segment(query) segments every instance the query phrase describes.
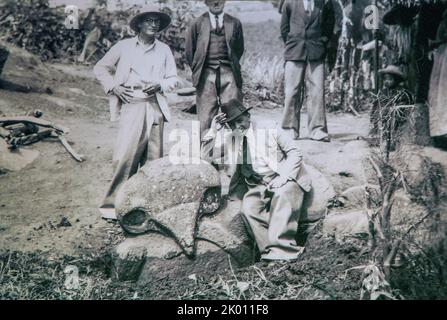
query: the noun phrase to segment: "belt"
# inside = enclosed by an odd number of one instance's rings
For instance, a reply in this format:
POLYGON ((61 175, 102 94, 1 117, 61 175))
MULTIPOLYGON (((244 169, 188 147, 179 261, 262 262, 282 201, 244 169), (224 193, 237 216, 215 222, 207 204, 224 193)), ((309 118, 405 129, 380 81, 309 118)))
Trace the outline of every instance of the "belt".
POLYGON ((133 90, 142 90, 143 88, 144 87, 140 85, 137 85, 133 86, 124 86, 125 88, 133 90))

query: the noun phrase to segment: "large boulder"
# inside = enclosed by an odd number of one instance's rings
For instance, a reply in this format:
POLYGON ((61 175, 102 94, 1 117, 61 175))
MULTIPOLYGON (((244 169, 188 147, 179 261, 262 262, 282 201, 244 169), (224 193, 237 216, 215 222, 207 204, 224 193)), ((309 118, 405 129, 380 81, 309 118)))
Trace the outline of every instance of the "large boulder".
POLYGON ((219 174, 209 163, 199 160, 191 159, 183 164, 173 164, 169 156, 148 163, 136 174, 123 184, 117 196, 116 203, 117 217, 122 227, 131 234, 141 234, 151 231, 158 232, 172 238, 187 255, 193 256, 195 249, 195 237, 198 219, 201 214, 208 214, 217 211, 220 205, 220 179, 219 174))
POLYGON ((199 220, 197 232, 195 236, 196 250, 194 258, 187 257, 174 239, 157 232, 152 232, 134 237, 129 237, 113 250, 113 273, 116 278, 122 280, 137 280, 142 284, 155 281, 169 277, 185 277, 195 274, 212 274, 230 269, 230 262, 233 268, 249 266, 255 262, 254 242, 248 237, 242 217, 239 212, 240 206, 240 201, 230 201, 215 214, 204 216, 199 220))
POLYGON ((396 238, 401 238, 406 248, 413 252, 418 252, 422 248, 426 247, 430 242, 434 235, 434 230, 431 228, 437 220, 437 216, 434 210, 430 211, 426 207, 411 200, 411 196, 407 194, 404 190, 400 190, 395 193, 390 222, 392 230, 396 238))
POLYGON ((323 234, 338 237, 359 235, 364 234, 368 234, 368 219, 367 215, 365 211, 360 210, 358 211, 352 211, 339 213, 335 212, 328 215, 324 221, 323 226, 323 234))
POLYGON ((391 159, 392 165, 402 173, 406 184, 406 188, 414 201, 421 204, 432 206, 439 200, 439 196, 443 186, 442 180, 445 173, 441 163, 437 163, 430 158, 424 155, 424 148, 416 145, 403 145, 392 155, 391 159))
POLYGON ((334 198, 336 194, 334 189, 329 181, 320 171, 309 165, 305 165, 304 169, 309 175, 311 179, 312 183, 312 188, 310 192, 306 194, 304 202, 303 207, 302 215, 300 221, 303 222, 313 222, 319 220, 325 216, 327 209, 328 204, 330 200, 334 198))

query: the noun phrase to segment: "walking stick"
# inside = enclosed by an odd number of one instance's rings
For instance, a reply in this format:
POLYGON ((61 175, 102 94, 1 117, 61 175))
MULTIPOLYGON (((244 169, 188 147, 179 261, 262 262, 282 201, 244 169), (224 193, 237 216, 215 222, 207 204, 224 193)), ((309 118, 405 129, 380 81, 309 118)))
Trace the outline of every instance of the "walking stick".
POLYGON ((216 79, 215 84, 217 99, 218 110, 221 111, 221 105, 222 107, 221 100, 221 76, 220 65, 216 70, 216 79))

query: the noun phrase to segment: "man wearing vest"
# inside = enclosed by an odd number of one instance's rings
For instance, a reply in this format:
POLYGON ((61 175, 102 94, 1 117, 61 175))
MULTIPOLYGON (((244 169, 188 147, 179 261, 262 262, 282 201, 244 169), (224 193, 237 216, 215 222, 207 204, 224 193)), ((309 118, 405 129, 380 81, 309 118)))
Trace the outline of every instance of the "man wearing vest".
POLYGON ((336 16, 333 0, 286 0, 282 9, 281 35, 285 45, 285 106, 283 114, 282 128, 287 130, 288 134, 295 139, 299 138, 300 128, 300 118, 301 108, 304 102, 303 91, 303 85, 307 96, 308 131, 310 139, 325 142, 330 142, 327 128, 324 93, 325 67, 325 59, 330 41, 334 34, 335 23, 340 18, 336 16))
POLYGON ((210 10, 193 22, 188 31, 186 38, 186 58, 192 70, 193 84, 197 91, 196 103, 200 126, 201 138, 210 127, 213 118, 218 112, 219 105, 218 96, 222 104, 232 99, 238 99, 242 101, 242 81, 240 61, 244 51, 244 42, 242 25, 239 20, 223 12, 226 0, 204 0, 210 10))

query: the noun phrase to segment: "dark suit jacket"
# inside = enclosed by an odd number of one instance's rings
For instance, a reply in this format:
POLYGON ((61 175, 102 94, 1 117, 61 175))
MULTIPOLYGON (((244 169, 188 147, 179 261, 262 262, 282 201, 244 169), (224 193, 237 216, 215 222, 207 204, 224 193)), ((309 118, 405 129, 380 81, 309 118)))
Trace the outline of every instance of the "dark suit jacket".
MULTIPOLYGON (((186 38, 186 58, 192 70, 193 85, 197 87, 201 78, 203 67, 205 62, 210 40, 211 23, 209 17, 209 13, 207 12, 194 21, 188 30, 186 38)), ((244 42, 242 25, 239 20, 227 14, 224 14, 224 26, 229 54, 231 64, 237 86, 240 88, 242 87, 242 81, 240 60, 244 52, 244 42)))
POLYGON ((286 61, 320 61, 325 59, 329 42, 334 34, 334 28, 336 20, 336 14, 334 8, 334 4, 332 0, 314 0, 315 7, 310 17, 306 14, 303 1, 301 0, 286 0, 282 10, 281 33, 285 46, 285 54, 284 56, 286 61))

